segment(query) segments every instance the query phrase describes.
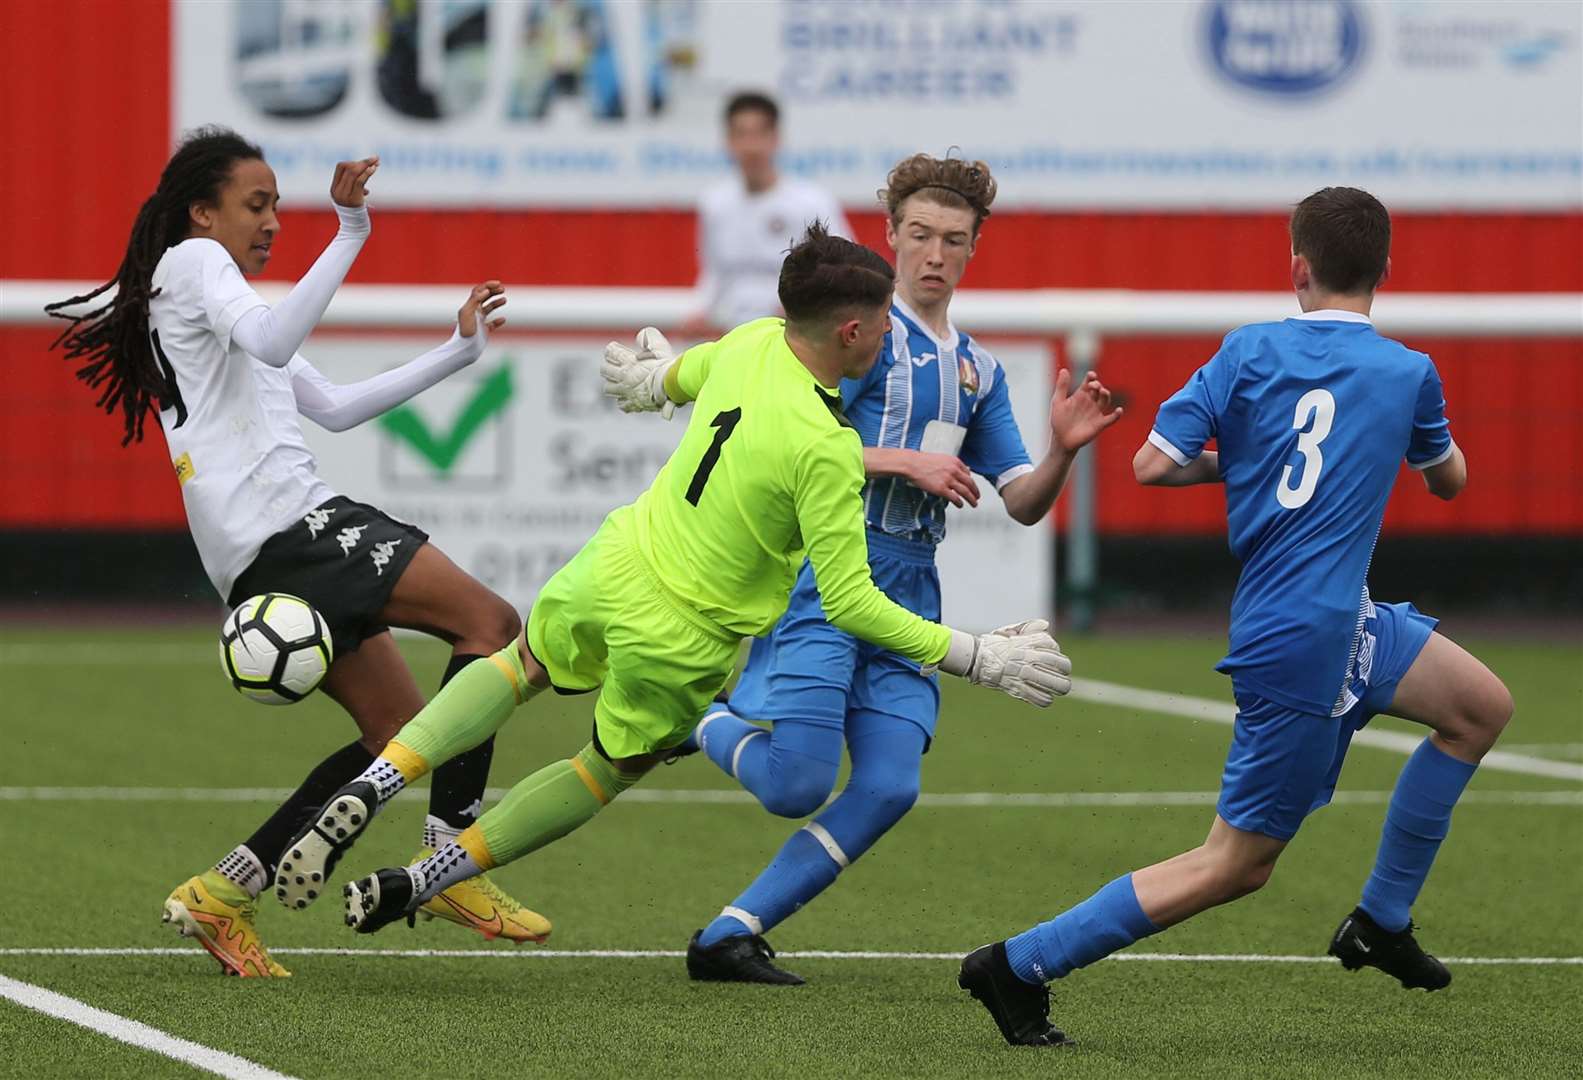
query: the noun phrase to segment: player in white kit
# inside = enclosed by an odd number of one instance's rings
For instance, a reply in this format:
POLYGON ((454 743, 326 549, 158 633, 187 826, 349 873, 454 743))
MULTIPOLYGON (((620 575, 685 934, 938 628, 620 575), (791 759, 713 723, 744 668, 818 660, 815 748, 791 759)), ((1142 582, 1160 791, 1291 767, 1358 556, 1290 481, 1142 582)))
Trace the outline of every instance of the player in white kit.
POLYGON ((813 183, 780 174, 775 160, 779 145, 779 108, 773 99, 758 92, 734 94, 724 109, 727 148, 738 173, 702 192, 697 211, 699 273, 694 312, 679 330, 684 337, 709 337, 718 329, 728 329, 759 318, 783 315, 777 293, 780 269, 786 253, 813 221, 825 221, 829 233, 850 239, 852 234, 838 203, 828 192, 813 183))
MULTIPOLYGON (((424 630, 454 647, 447 680, 469 662, 502 649, 521 631, 515 608, 450 562, 419 529, 337 494, 322 480, 300 430, 299 414, 335 432, 367 421, 471 364, 482 354, 489 330, 502 326, 503 287, 492 280, 472 289, 449 341, 405 364, 355 384, 335 385, 296 352, 322 315, 370 232, 364 186, 379 164, 375 158, 337 164, 331 192, 340 228, 313 266, 278 305, 268 306, 243 277, 263 271, 278 231, 276 181, 259 148, 226 129, 204 128, 184 139, 137 218, 117 277, 89 294, 48 307, 72 323, 59 339, 83 380, 102 391, 97 404, 124 417, 125 444, 141 438, 145 413, 157 410, 203 569, 229 604, 272 590, 300 596, 321 612, 330 627, 335 654, 323 687, 356 721, 361 738, 326 758, 258 830, 211 869, 177 886, 165 903, 164 918, 204 945, 229 974, 263 977, 290 974, 270 957, 254 928, 255 902, 294 833, 336 789, 363 771, 397 730, 423 707, 424 697, 391 638, 390 625, 424 630), (84 315, 65 312, 113 289, 112 299, 84 315)), ((547 921, 487 882, 437 897, 428 914, 512 940, 543 940, 551 930, 547 921)), ((436 775, 423 842, 425 852, 448 841, 480 813, 492 747, 486 744, 436 775)), ((240 727, 215 736, 247 738, 252 730, 240 727)))

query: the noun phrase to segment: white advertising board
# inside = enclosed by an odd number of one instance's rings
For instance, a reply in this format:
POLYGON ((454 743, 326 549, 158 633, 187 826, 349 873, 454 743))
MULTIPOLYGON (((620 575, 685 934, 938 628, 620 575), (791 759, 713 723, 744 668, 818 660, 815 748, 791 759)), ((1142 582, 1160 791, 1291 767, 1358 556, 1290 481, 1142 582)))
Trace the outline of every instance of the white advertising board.
POLYGON ((1001 179, 1001 206, 1280 207, 1327 183, 1366 186, 1396 207, 1547 207, 1583 205, 1583 3, 1511 0, 570 0, 174 0, 173 97, 176 128, 223 122, 262 142, 289 203, 323 199, 334 161, 378 152, 385 161, 376 190, 382 205, 691 205, 701 185, 727 175, 718 115, 725 95, 747 86, 771 91, 784 103, 785 167, 829 186, 848 206, 870 206, 889 166, 908 153, 952 148, 989 161, 1001 179))
MULTIPOLYGON (((591 537, 608 511, 636 498, 675 448, 691 411, 683 410, 670 424, 656 416, 621 414, 602 394, 596 363, 604 341, 587 338, 530 338, 500 334, 480 362, 373 422, 337 435, 303 424, 324 476, 333 489, 422 527, 455 562, 525 611, 546 579, 591 537)), ((952 511, 940 559, 945 617, 964 628, 985 629, 1050 609, 1054 533, 1047 527, 1022 527, 1011 520, 988 483, 980 483, 985 496, 977 509, 952 511)), ((435 340, 411 336, 319 336, 307 351, 315 366, 338 383, 365 378, 432 347, 435 340)), ((989 343, 1008 373, 1019 423, 1033 455, 1043 454, 1048 436, 1049 354, 1044 346, 989 343)))

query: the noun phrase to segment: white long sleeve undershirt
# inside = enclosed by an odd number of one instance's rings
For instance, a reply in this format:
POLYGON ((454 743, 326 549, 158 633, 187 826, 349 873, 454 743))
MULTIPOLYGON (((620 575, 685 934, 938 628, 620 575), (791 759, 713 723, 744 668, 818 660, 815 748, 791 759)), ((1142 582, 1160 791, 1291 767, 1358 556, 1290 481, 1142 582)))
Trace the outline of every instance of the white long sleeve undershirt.
POLYGON ((459 329, 443 344, 398 367, 355 383, 340 385, 333 383, 301 356, 294 357, 290 371, 298 412, 330 431, 339 432, 359 425, 399 405, 476 361, 482 354, 487 343, 487 331, 482 324, 471 337, 463 337, 459 329))
POLYGON ((230 338, 251 356, 273 367, 285 367, 292 359, 325 312, 336 291, 342 283, 371 231, 367 207, 346 207, 335 205, 340 224, 338 231, 313 265, 281 302, 273 307, 258 307, 242 315, 230 332, 230 338))

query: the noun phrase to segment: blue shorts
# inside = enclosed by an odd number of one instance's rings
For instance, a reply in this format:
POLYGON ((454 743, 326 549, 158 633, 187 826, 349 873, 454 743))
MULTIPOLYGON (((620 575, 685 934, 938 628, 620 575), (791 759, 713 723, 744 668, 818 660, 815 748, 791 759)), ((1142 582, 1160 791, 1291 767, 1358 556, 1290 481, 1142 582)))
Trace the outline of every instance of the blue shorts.
POLYGON ((1235 828, 1289 841, 1307 815, 1330 802, 1353 735, 1392 703, 1398 683, 1415 661, 1438 622, 1405 604, 1377 604, 1366 621, 1357 665, 1349 680, 1358 700, 1340 716, 1323 716, 1297 711, 1252 694, 1236 693, 1238 710, 1232 742, 1223 774, 1217 813, 1235 828))
MULTIPOLYGON (((915 724, 932 738, 939 712, 938 676, 922 676, 918 664, 837 629, 826 620, 811 568, 805 562, 794 587, 787 612, 767 636, 756 640, 729 702, 733 711, 746 718, 766 721, 791 720, 843 728, 849 713, 867 712, 899 718, 915 724)), ((869 529, 867 534, 871 574, 877 586, 898 604, 934 622, 940 619, 940 588, 933 545, 913 542, 869 529)))

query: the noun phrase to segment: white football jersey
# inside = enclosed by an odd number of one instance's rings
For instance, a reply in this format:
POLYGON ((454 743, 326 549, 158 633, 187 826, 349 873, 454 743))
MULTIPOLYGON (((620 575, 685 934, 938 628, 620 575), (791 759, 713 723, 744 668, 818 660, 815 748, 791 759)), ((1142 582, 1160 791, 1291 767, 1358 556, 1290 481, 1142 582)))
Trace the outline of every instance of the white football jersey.
POLYGON ((789 247, 801 238, 809 222, 823 219, 833 234, 851 238, 851 231, 838 203, 826 190, 803 180, 783 177, 766 192, 750 193, 738 175, 705 191, 699 205, 700 304, 721 328, 731 328, 752 320, 781 314, 777 288, 780 268, 789 247))
POLYGON ((227 598, 235 580, 255 559, 264 541, 336 494, 316 474, 316 462, 302 435, 291 378, 304 362, 299 356, 280 369, 256 360, 231 341, 231 332, 242 315, 268 304, 248 284, 233 259, 216 240, 193 237, 167 250, 155 268, 151 285, 160 292, 150 301, 149 324, 154 355, 175 395, 159 416, 181 489, 190 529, 206 572, 222 598, 227 598))

